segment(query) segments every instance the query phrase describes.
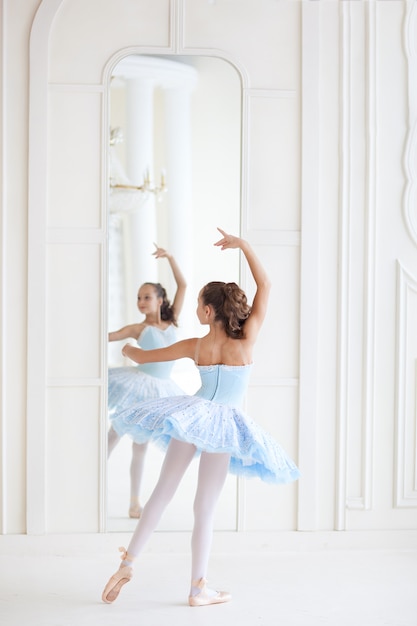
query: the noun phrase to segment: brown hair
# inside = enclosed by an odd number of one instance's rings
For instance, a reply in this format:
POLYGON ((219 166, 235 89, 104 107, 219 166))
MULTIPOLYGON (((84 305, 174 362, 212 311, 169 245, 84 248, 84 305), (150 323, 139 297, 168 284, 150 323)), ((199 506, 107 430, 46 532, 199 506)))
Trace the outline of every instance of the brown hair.
POLYGON ((178 325, 176 317, 174 308, 168 299, 166 289, 159 283, 147 282, 143 285, 148 285, 154 288, 155 292, 156 290, 157 297, 162 299, 162 302, 160 312, 161 316, 161 320, 169 322, 176 326, 178 325))
POLYGON ((243 329, 246 319, 250 316, 251 308, 247 302, 247 298, 243 290, 234 282, 228 283, 217 281, 212 281, 205 286, 202 290, 201 295, 204 305, 209 305, 213 307, 215 314, 215 321, 221 321, 225 332, 230 337, 234 339, 241 339, 244 335, 243 329))

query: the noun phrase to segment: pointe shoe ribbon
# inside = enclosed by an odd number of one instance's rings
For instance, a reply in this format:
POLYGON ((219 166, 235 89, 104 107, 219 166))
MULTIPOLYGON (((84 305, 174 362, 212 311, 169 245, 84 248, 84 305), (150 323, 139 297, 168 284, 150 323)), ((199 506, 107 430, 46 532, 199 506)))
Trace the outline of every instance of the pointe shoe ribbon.
MULTIPOLYGON (((121 565, 119 569, 108 581, 102 594, 102 600, 106 603, 111 603, 115 601, 118 596, 123 585, 130 581, 133 576, 133 570, 131 566, 125 566, 121 565)), ((133 561, 134 557, 128 553, 124 547, 120 547, 118 551, 122 552, 121 559, 124 560, 133 561)))
POLYGON ((200 606, 204 606, 221 603, 227 602, 231 600, 231 593, 223 591, 218 591, 213 595, 208 593, 207 588, 207 580, 204 578, 202 578, 197 581, 192 581, 192 586, 200 589, 199 593, 195 595, 190 595, 188 599, 189 605, 193 607, 200 606))
POLYGON ((121 552, 122 553, 120 557, 122 561, 126 561, 133 562, 135 558, 135 556, 131 555, 127 552, 126 548, 122 547, 119 547, 119 552, 121 552))

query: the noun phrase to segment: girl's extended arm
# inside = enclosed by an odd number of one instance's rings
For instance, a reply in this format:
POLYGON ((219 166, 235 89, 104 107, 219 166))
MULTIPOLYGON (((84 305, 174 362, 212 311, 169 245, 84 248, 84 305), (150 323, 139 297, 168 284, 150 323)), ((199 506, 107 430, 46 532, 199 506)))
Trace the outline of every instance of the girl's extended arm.
POLYGON ((251 309, 251 314, 245 325, 245 334, 248 339, 255 338, 266 315, 267 307, 271 285, 270 280, 263 266, 250 245, 246 240, 228 234, 224 231, 218 228, 219 232, 223 235, 222 239, 215 243, 216 246, 220 246, 222 250, 229 248, 240 248, 246 259, 253 277, 256 284, 256 290, 251 309))
POLYGON ((122 349, 122 354, 139 364, 177 360, 181 358, 194 358, 197 338, 192 338, 179 341, 166 347, 152 350, 143 350, 130 344, 126 344, 122 349))
POLYGON ((108 341, 117 341, 130 338, 137 339, 141 331, 143 325, 140 323, 136 324, 131 324, 124 327, 116 331, 108 332, 108 341))
POLYGON ((156 249, 152 254, 157 258, 167 258, 171 268, 177 287, 175 295, 172 304, 177 320, 183 307, 187 285, 185 278, 180 269, 176 261, 172 255, 168 253, 165 249, 158 247, 155 242, 156 249))

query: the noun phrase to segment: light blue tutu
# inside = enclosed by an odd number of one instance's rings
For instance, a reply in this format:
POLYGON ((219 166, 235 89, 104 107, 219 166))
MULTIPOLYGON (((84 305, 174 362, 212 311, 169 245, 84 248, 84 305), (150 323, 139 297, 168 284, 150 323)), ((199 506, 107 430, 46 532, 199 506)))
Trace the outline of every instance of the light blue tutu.
POLYGON ((229 471, 234 474, 246 477, 257 477, 266 482, 275 483, 287 483, 298 479, 300 473, 296 465, 279 444, 258 424, 240 409, 242 394, 246 389, 251 366, 239 366, 214 365, 212 366, 198 366, 202 380, 202 386, 196 395, 171 397, 150 400, 120 412, 113 424, 118 432, 129 435, 137 443, 152 441, 165 450, 171 438, 195 444, 198 453, 204 451, 212 453, 226 452, 231 455, 229 471))
POLYGON ((160 378, 147 374, 136 367, 120 367, 110 368, 108 374, 108 406, 110 419, 117 412, 143 401, 151 399, 179 395, 183 395, 184 391, 170 378, 166 379, 160 378))
MULTIPOLYGON (((109 417, 113 427, 119 435, 123 434, 118 431, 115 419, 120 412, 139 403, 155 398, 183 395, 184 391, 172 380, 171 375, 174 361, 145 364, 141 365, 109 368, 108 375, 108 405, 109 417)), ((146 326, 142 332, 137 343, 141 348, 146 350, 168 346, 177 340, 176 329, 171 325, 167 329, 162 330, 152 326, 146 326)))

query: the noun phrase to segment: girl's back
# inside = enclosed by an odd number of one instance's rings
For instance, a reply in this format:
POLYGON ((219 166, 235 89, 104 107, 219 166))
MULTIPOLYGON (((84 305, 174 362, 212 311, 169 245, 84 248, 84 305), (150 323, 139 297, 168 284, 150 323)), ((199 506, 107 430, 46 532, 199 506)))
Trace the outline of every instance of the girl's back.
POLYGON ((218 364, 239 366, 240 365, 247 365, 252 362, 251 353, 248 342, 243 339, 235 339, 228 337, 223 333, 210 331, 209 334, 201 339, 197 340, 195 362, 198 365, 211 365, 218 364))

